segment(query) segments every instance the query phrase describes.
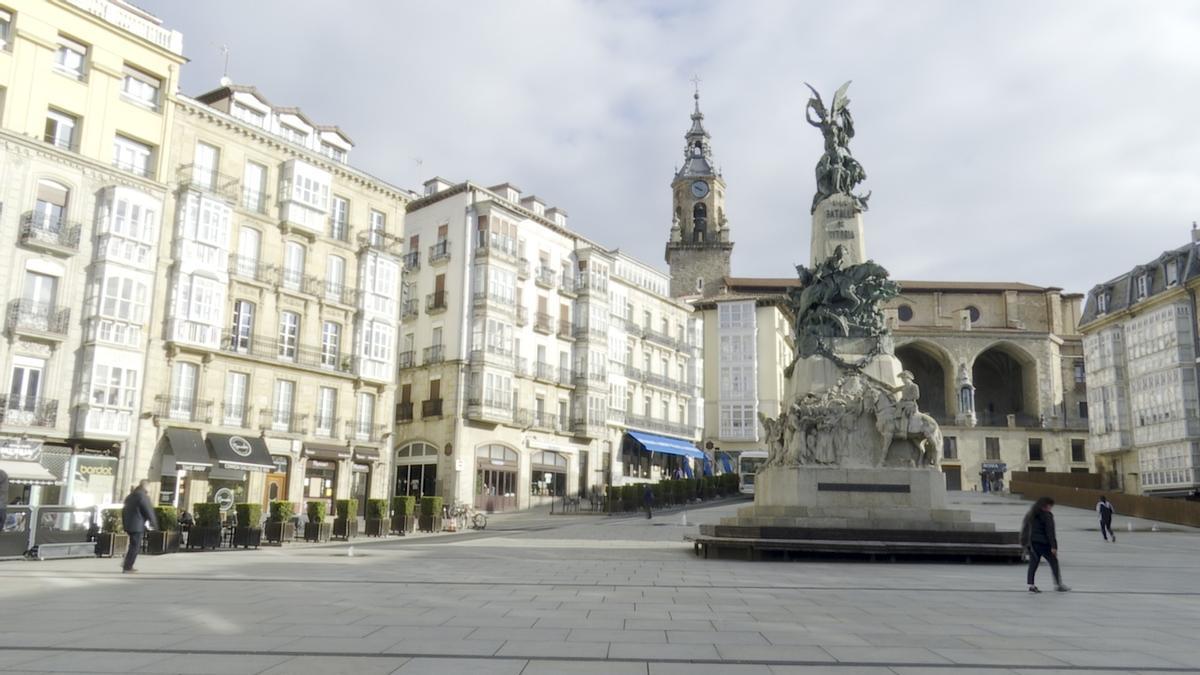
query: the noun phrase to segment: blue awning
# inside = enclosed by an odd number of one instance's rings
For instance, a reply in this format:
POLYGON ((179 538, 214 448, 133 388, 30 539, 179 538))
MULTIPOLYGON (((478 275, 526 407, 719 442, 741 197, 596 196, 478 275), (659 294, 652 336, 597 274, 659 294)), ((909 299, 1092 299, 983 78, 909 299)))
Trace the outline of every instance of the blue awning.
POLYGON ((729 455, 725 453, 720 453, 719 456, 720 457, 724 473, 735 473, 729 455))
POLYGON ((631 439, 645 451, 689 457, 696 459, 704 459, 704 454, 687 440, 655 435, 643 432, 626 431, 626 436, 631 439))
POLYGON ((713 463, 711 459, 706 455, 703 461, 703 476, 714 476, 713 467, 713 463))

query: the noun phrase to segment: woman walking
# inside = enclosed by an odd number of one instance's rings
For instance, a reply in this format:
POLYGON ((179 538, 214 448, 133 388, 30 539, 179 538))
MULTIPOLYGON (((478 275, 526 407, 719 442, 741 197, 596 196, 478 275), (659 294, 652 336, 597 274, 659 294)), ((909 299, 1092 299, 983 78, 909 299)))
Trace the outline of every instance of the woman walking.
POLYGON ((1042 557, 1046 558, 1050 565, 1057 591, 1063 592, 1071 590, 1062 581, 1057 555, 1057 544, 1055 526, 1052 510, 1055 502, 1052 498, 1042 497, 1037 500, 1025 517, 1021 533, 1021 543, 1029 553, 1029 566, 1027 572, 1028 592, 1041 593, 1035 584, 1035 576, 1042 557))

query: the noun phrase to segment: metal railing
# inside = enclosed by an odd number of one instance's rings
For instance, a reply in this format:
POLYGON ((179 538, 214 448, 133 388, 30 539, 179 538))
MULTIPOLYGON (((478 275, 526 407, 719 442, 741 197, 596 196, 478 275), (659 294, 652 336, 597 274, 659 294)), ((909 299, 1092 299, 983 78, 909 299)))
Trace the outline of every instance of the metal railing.
POLYGON ((559 272, 547 267, 540 266, 535 269, 534 279, 535 283, 546 288, 553 288, 555 287, 559 272))
POLYGON ((154 169, 153 162, 147 157, 145 162, 136 162, 122 161, 114 159, 111 165, 118 170, 133 174, 140 177, 153 179, 154 175, 154 169))
POLYGON ((403 265, 405 270, 408 271, 420 269, 420 258, 419 251, 410 251, 402 256, 403 265))
POLYGON ((447 310, 447 293, 444 291, 437 291, 426 295, 426 309, 427 313, 439 312, 447 310))
POLYGON ((178 421, 207 424, 212 424, 213 401, 193 398, 175 397, 167 395, 159 395, 155 397, 157 417, 178 421))
POLYGON ((299 434, 306 433, 305 423, 309 415, 294 412, 290 410, 263 409, 260 414, 260 426, 262 430, 299 434))
POLYGON ((0 425, 8 426, 37 427, 49 428, 56 426, 57 420, 58 401, 54 399, 46 399, 38 397, 18 396, 0 394, 0 425))
POLYGON ((248 428, 250 425, 250 408, 247 404, 236 405, 226 402, 221 404, 221 414, 220 421, 223 426, 241 428, 248 428))
POLYGON ((82 229, 82 224, 69 222, 61 218, 51 218, 32 210, 22 215, 19 240, 23 244, 42 244, 72 251, 78 251, 82 229))
POLYGON ((558 383, 562 385, 571 386, 573 385, 572 371, 569 368, 563 367, 558 368, 558 383))
POLYGON ((225 199, 232 203, 238 202, 240 194, 240 180, 236 177, 223 174, 207 167, 202 167, 191 163, 180 165, 177 170, 177 179, 181 190, 191 189, 216 195, 225 199))
POLYGON ((429 262, 431 265, 438 262, 449 260, 450 256, 450 242, 447 240, 442 240, 435 243, 429 247, 429 262))
POLYGON ((310 294, 320 297, 328 301, 350 306, 357 306, 359 298, 359 291, 344 283, 318 277, 305 276, 302 290, 310 294))
POLYGON ((534 330, 547 334, 554 332, 552 316, 548 313, 544 312, 537 312, 535 315, 534 330))
POLYGON ((254 258, 232 254, 229 260, 229 271, 232 276, 266 284, 276 284, 278 279, 278 268, 261 262, 254 258))
POLYGON ((559 289, 561 292, 572 295, 577 294, 576 282, 573 276, 569 273, 563 272, 560 276, 559 289))
POLYGON ((403 242, 399 238, 384 231, 369 231, 359 233, 357 238, 360 247, 378 250, 393 255, 399 254, 403 247, 403 242))
POLYGON ((241 335, 234 333, 227 333, 223 336, 221 347, 222 351, 248 356, 260 359, 283 362, 300 366, 342 373, 350 373, 352 369, 351 359, 343 353, 334 353, 279 341, 278 338, 254 335, 241 335))
POLYGON ((517 305, 516 310, 516 325, 521 326, 526 326, 529 322, 529 313, 526 307, 517 305))
POLYGON ((412 368, 416 365, 415 360, 415 350, 408 350, 398 353, 397 363, 399 368, 404 369, 412 368))
POLYGON ((670 336, 669 334, 657 331, 648 327, 643 327, 642 337, 648 341, 656 343, 674 350, 679 348, 681 341, 670 336))
POLYGON ((557 333, 558 337, 565 339, 573 339, 572 325, 569 320, 559 320, 559 324, 557 333))
POLYGON ((410 401, 403 401, 396 404, 396 423, 411 423, 414 419, 414 404, 410 401))
POLYGON ((401 304, 401 319, 407 319, 417 317, 419 314, 419 308, 420 304, 418 299, 414 298, 405 299, 401 304))
POLYGON ((557 370, 554 366, 546 362, 536 361, 534 364, 534 377, 540 379, 553 382, 555 381, 557 370))
POLYGON ((531 423, 534 428, 543 429, 558 432, 565 432, 566 430, 560 418, 557 414, 544 411, 532 410, 531 423))
POLYGON ((10 331, 26 331, 59 336, 65 336, 69 330, 70 316, 70 309, 47 303, 36 302, 20 299, 8 302, 6 320, 6 328, 10 331))
POLYGON ((252 190, 248 188, 242 188, 241 207, 245 210, 265 215, 268 213, 269 202, 270 196, 264 191, 252 190))
POLYGON ((423 356, 423 363, 427 365, 430 364, 440 363, 444 361, 444 345, 433 345, 424 349, 423 356))
POLYGON ((314 436, 331 439, 337 439, 337 431, 340 427, 340 419, 333 416, 324 416, 319 413, 314 416, 314 436))
POLYGON ((336 220, 331 217, 329 221, 329 232, 328 236, 333 240, 348 243, 351 241, 351 229, 348 221, 340 221, 336 220))
POLYGON ((443 398, 422 401, 421 413, 423 418, 438 417, 442 416, 443 412, 443 398))
POLYGON ((356 441, 365 442, 376 442, 380 441, 386 431, 387 425, 383 424, 376 424, 363 420, 346 421, 346 433, 348 438, 356 441))

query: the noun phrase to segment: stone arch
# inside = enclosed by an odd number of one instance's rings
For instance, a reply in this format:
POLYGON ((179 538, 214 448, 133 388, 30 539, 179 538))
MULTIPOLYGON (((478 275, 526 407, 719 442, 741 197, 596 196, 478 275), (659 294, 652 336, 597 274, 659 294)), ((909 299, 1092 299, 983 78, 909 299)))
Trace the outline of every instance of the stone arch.
POLYGON ((704 202, 696 202, 693 208, 694 243, 701 243, 706 240, 707 228, 707 208, 704 202))
POLYGON ((1038 415, 1037 361, 1029 352, 1017 345, 1001 341, 990 345, 976 354, 971 364, 972 382, 975 387, 976 411, 980 426, 1006 426, 1008 414, 1016 415, 1018 426, 1031 426, 1036 424, 1038 415))
POLYGON ((924 340, 912 340, 896 347, 895 355, 905 369, 913 373, 914 380, 921 390, 918 406, 921 411, 931 415, 940 422, 953 419, 956 408, 955 404, 954 377, 955 371, 952 357, 945 349, 933 342, 924 340))

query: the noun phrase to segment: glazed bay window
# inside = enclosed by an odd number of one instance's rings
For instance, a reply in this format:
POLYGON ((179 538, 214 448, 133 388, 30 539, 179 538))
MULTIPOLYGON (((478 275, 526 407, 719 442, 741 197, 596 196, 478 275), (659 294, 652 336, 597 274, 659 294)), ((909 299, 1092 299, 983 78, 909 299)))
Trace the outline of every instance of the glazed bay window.
POLYGON ((151 146, 118 134, 114 137, 113 154, 113 165, 117 168, 144 177, 151 177, 153 173, 153 150, 151 146))
POLYGON ((322 335, 320 361, 322 367, 327 368, 334 369, 338 368, 338 363, 340 355, 341 343, 341 325, 335 322, 325 320, 322 324, 322 335))
POLYGON ((278 357, 285 360, 295 360, 297 355, 299 333, 300 317, 298 313, 283 310, 280 315, 280 320, 278 346, 278 357))
POLYGON ((59 148, 67 150, 75 150, 77 147, 78 117, 61 111, 50 109, 47 113, 43 140, 59 148))
POLYGON ((138 390, 138 371, 135 369, 104 364, 96 364, 93 373, 90 403, 95 406, 128 409, 133 409, 136 402, 138 390))
POLYGON ((126 63, 123 70, 123 75, 121 93, 124 98, 138 105, 157 111, 159 107, 159 96, 161 88, 161 79, 126 63))
POLYGON ((245 427, 247 423, 247 409, 249 374, 240 372, 230 371, 226 373, 225 394, 222 415, 224 426, 245 427))
POLYGON ((147 285, 143 282, 128 278, 113 276, 109 276, 104 279, 103 291, 100 307, 100 314, 105 317, 131 323, 140 324, 144 323, 148 291, 147 285))
POLYGON ((84 44, 64 36, 58 35, 58 44, 55 55, 55 69, 62 74, 78 79, 84 79, 85 69, 88 47, 84 44))

